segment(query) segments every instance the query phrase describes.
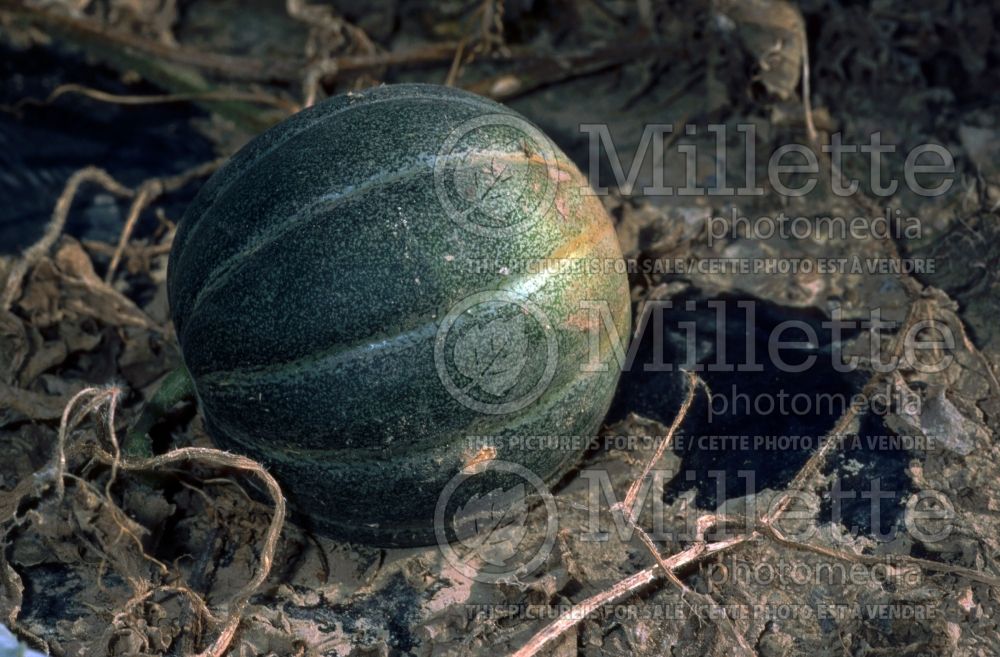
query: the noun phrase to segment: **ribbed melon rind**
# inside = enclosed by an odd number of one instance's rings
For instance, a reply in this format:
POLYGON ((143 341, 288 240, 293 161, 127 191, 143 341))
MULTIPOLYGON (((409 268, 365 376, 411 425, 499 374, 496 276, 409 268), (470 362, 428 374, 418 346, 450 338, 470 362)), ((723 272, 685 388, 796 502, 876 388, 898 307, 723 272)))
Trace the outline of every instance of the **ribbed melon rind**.
MULTIPOLYGON (((627 341, 630 326, 628 284, 623 272, 523 271, 516 264, 541 259, 589 259, 605 264, 622 258, 614 231, 599 199, 589 193, 583 175, 555 148, 550 158, 492 143, 510 137, 509 129, 485 127, 462 143, 467 152, 440 152, 454 129, 489 114, 525 121, 506 107, 464 92, 425 85, 399 85, 338 97, 302 112, 252 141, 207 183, 181 221, 171 254, 168 282, 171 309, 186 366, 192 374, 208 430, 217 444, 263 460, 280 479, 296 509, 318 529, 347 539, 386 544, 414 544, 433 540, 432 514, 438 493, 469 458, 474 436, 549 435, 578 436, 574 450, 500 450, 494 458, 521 463, 547 481, 557 480, 600 426, 619 374, 610 340, 627 341), (528 405, 506 414, 484 413, 462 402, 442 380, 434 350, 443 319, 461 300, 485 291, 524 299, 544 314, 559 357, 542 393, 528 405), (473 167, 501 165, 522 176, 528 192, 489 200, 526 228, 511 235, 471 230, 442 207, 434 172, 452 156, 473 167), (592 325, 581 301, 605 301, 614 321, 615 336, 600 328, 602 374, 581 371, 590 358, 592 325), (529 201, 552 192, 551 202, 534 209, 529 201)), ((523 378, 508 393, 513 397, 526 393, 548 363, 528 359, 523 378)), ((483 477, 484 487, 503 479, 483 477)))

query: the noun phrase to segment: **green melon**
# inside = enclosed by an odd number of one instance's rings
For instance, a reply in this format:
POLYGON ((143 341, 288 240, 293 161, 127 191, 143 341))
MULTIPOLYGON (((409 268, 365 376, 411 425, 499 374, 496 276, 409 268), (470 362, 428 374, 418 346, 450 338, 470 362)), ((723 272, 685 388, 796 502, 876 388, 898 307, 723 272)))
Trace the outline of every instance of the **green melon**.
POLYGON ((433 515, 441 492, 457 473, 478 463, 484 474, 478 490, 487 490, 504 478, 489 474, 492 459, 522 464, 548 483, 558 479, 578 458, 587 438, 597 433, 620 375, 612 339, 627 340, 630 325, 628 288, 612 223, 577 168, 530 123, 504 106, 463 91, 429 85, 395 85, 335 97, 299 113, 254 139, 206 183, 180 222, 169 262, 168 293, 183 360, 192 378, 207 429, 219 446, 260 459, 277 476, 296 511, 319 531, 352 540, 385 545, 427 544, 434 541, 433 515), (562 447, 546 447, 519 437, 560 436, 562 447), (594 320, 603 301, 616 331, 594 320))

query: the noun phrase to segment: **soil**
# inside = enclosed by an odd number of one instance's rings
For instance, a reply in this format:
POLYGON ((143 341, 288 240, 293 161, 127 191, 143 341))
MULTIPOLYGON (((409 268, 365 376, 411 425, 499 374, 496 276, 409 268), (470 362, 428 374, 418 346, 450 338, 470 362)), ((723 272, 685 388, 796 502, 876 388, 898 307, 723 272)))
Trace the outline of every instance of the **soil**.
MULTIPOLYGON (((0 280, 5 280, 0 330, 0 656, 12 655, 5 627, 29 648, 53 655, 499 655, 530 647, 547 625, 589 598, 601 603, 539 650, 544 655, 1000 655, 1000 446, 1000 325, 997 321, 1000 247, 1000 7, 974 2, 718 0, 711 2, 530 1, 329 3, 321 9, 299 2, 60 0, 45 3, 4 1, 0 2, 0 252, 0 280), (688 156, 677 144, 698 145, 695 184, 757 180, 761 195, 646 195, 658 173, 647 156, 631 188, 619 184, 606 149, 600 151, 598 180, 628 263, 635 321, 665 302, 670 310, 635 336, 635 363, 670 362, 674 368, 628 367, 599 438, 544 504, 527 505, 458 566, 440 546, 395 550, 338 542, 310 532, 296 517, 283 522, 250 465, 196 456, 152 468, 121 460, 117 446, 163 378, 180 363, 165 292, 167 256, 177 221, 207 175, 258 131, 311 100, 384 82, 452 83, 504 101, 540 126, 588 174, 594 137, 583 125, 606 124, 626 173, 649 125, 696 126, 695 134, 664 136, 663 184, 683 187, 688 156), (803 196, 781 195, 768 175, 769 154, 784 144, 866 144, 874 132, 898 148, 884 158, 880 179, 899 183, 893 194, 881 195, 867 177, 867 157, 845 156, 842 173, 865 180, 853 196, 834 193, 830 158, 821 155, 817 185, 803 196), (918 321, 953 336, 945 368, 901 366, 880 373, 869 360, 842 372, 831 354, 866 356, 876 344, 890 354, 918 321), (795 217, 894 218, 892 235, 827 236, 761 235, 733 227, 733 217, 776 217, 795 217), (906 155, 922 144, 937 144, 955 157, 948 192, 924 197, 906 183, 906 155), (804 411, 744 411, 733 402, 796 395, 812 400, 884 392, 874 408, 812 407, 804 411), (801 352, 818 358, 801 373, 778 367, 769 351, 776 329, 789 321, 813 330, 801 352), (621 500, 649 466, 666 475, 643 503, 633 531, 617 531, 610 500, 621 500), (546 544, 553 507, 559 524, 539 564, 508 577, 490 577, 498 563, 546 544), (736 272, 706 265, 725 261, 801 263, 798 271, 736 272), (944 537, 913 530, 920 511, 951 508, 944 537), (738 126, 754 125, 758 156, 749 171, 738 126), (750 360, 754 351, 761 371, 724 371, 709 364, 750 360), (868 270, 868 263, 924 263, 923 271, 868 270), (727 126, 727 157, 719 158, 710 125, 727 126), (880 332, 863 323, 875 308, 896 325, 880 332), (706 530, 691 529, 698 517, 726 515, 706 530), (670 578, 660 569, 670 555, 683 555, 670 578), (837 336, 827 326, 834 317, 854 324, 837 336), (610 593, 648 570, 647 583, 610 593), (597 495, 601 476, 614 496, 597 495)), ((194 403, 175 408, 152 432, 154 451, 212 447, 194 403)))

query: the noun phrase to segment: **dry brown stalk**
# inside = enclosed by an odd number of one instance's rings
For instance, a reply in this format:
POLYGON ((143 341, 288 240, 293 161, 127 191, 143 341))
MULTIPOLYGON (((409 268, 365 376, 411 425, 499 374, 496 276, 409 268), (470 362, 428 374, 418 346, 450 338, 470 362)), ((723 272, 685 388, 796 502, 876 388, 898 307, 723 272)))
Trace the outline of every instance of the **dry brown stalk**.
POLYGON ((685 372, 689 385, 688 392, 666 434, 661 438, 656 449, 647 462, 640 476, 635 479, 630 486, 620 506, 625 512, 626 519, 633 525, 639 512, 636 506, 636 499, 642 483, 655 465, 662 457, 666 450, 673 442, 674 436, 688 413, 694 398, 698 385, 704 385, 700 378, 692 372, 685 372))
MULTIPOLYGON (((674 437, 682 422, 687 416, 699 386, 705 387, 704 381, 693 372, 685 372, 688 380, 688 392, 668 430, 661 439, 653 453, 647 461, 641 474, 631 484, 622 505, 626 519, 629 525, 637 534, 644 545, 660 567, 665 576, 678 588, 682 595, 693 597, 698 600, 705 606, 714 606, 715 602, 710 596, 697 593, 680 580, 646 531, 637 524, 639 510, 636 505, 637 495, 643 482, 662 457, 668 447, 672 446, 674 437)), ((714 618, 746 655, 757 655, 727 616, 721 615, 714 618)), ((700 541, 705 531, 705 517, 699 519, 698 534, 700 541)), ((711 525, 716 522, 713 518, 711 525)))
MULTIPOLYGON (((677 431, 687 415, 699 386, 704 387, 704 383, 695 373, 685 372, 688 379, 688 392, 667 432, 663 435, 640 475, 632 482, 623 501, 616 505, 616 509, 621 511, 630 526, 658 564, 618 582, 610 588, 583 601, 532 637, 528 643, 511 657, 532 657, 603 605, 610 604, 649 584, 661 575, 666 577, 684 594, 699 599, 703 605, 712 606, 716 604, 710 596, 699 594, 685 585, 675 574, 678 570, 709 556, 757 538, 757 533, 747 533, 733 538, 711 543, 704 542, 704 533, 711 527, 728 520, 724 517, 712 515, 701 516, 697 522, 698 531, 695 544, 683 551, 669 557, 664 557, 646 531, 637 524, 638 509, 636 508, 637 496, 643 482, 671 444, 677 431)), ((746 655, 757 655, 727 616, 721 616, 716 620, 746 655)))
MULTIPOLYGON (((192 180, 209 175, 225 163, 226 158, 218 158, 172 176, 146 180, 133 190, 120 183, 104 170, 94 166, 87 166, 73 173, 68 180, 56 203, 43 235, 39 240, 23 252, 22 256, 15 261, 7 275, 0 301, 0 310, 9 310, 20 295, 27 272, 49 253, 62 234, 73 201, 81 185, 87 182, 96 183, 115 195, 133 199, 122 234, 113 254, 104 283, 110 283, 123 255, 142 210, 161 195, 178 190, 192 180)), ((155 328, 151 322, 141 324, 149 328, 155 328)))
POLYGON ((14 18, 25 21, 42 29, 75 36, 81 40, 100 43, 105 47, 138 53, 155 60, 188 66, 235 80, 264 82, 274 80, 289 81, 296 78, 303 65, 301 61, 278 58, 260 59, 207 52, 181 45, 173 45, 141 37, 119 29, 109 28, 97 20, 83 16, 74 16, 11 0, 0 0, 0 9, 14 18))
POLYGON ((176 449, 162 455, 135 461, 125 461, 123 469, 139 471, 157 471, 168 465, 184 462, 191 462, 218 467, 237 469, 257 477, 262 481, 274 503, 273 515, 260 554, 260 566, 255 574, 230 604, 230 610, 225 624, 218 637, 206 651, 199 653, 198 657, 222 657, 228 649, 237 631, 250 598, 262 585, 270 573, 286 513, 286 503, 278 483, 261 464, 249 458, 210 448, 187 447, 176 449))
POLYGON ((120 105, 137 106, 197 101, 244 101, 273 106, 290 114, 298 111, 302 108, 293 101, 260 91, 219 90, 199 92, 145 95, 127 95, 114 94, 78 84, 69 83, 59 85, 43 100, 29 97, 21 99, 8 109, 17 113, 27 105, 40 106, 49 105, 62 96, 76 94, 101 102, 120 105))
POLYGON ((8 310, 21 293, 24 278, 29 269, 39 262, 50 250, 62 234, 71 204, 80 186, 86 182, 92 182, 100 185, 113 194, 124 197, 132 197, 134 192, 117 181, 102 169, 92 166, 88 166, 72 174, 57 201, 50 219, 42 237, 22 254, 9 271, 0 302, 0 310, 8 310))
MULTIPOLYGON (((761 525, 772 527, 778 521, 788 508, 793 496, 803 491, 810 481, 815 478, 825 464, 830 455, 842 444, 842 439, 854 420, 862 413, 863 407, 851 404, 824 438, 823 444, 807 461, 782 493, 780 498, 772 507, 772 512, 761 519, 761 525)), ((898 359, 904 348, 904 337, 912 326, 918 321, 921 304, 916 302, 911 304, 902 327, 895 336, 889 352, 892 359, 898 359)), ((860 394, 863 399, 870 399, 875 390, 888 376, 888 372, 876 372, 868 380, 860 394)))
MULTIPOLYGON (((577 604, 571 609, 533 636, 527 644, 512 655, 512 657, 532 657, 556 640, 568 630, 584 620, 602 606, 613 603, 641 589, 654 581, 662 574, 661 565, 657 564, 621 580, 609 588, 596 594, 577 604)), ((697 543, 683 551, 664 559, 665 565, 672 573, 713 555, 726 551, 751 540, 751 535, 742 535, 712 543, 697 543)))
MULTIPOLYGON (((66 471, 66 452, 70 434, 86 416, 103 407, 107 407, 106 431, 113 451, 100 453, 98 457, 110 465, 113 473, 122 470, 137 472, 166 472, 170 466, 181 463, 194 463, 216 468, 235 469, 259 478, 274 502, 273 514, 260 551, 260 567, 229 604, 229 610, 219 634, 209 647, 196 657, 221 657, 229 650, 251 597, 265 581, 270 573, 286 514, 286 503, 278 484, 262 465, 252 459, 215 449, 192 447, 177 449, 162 455, 144 459, 121 459, 114 427, 115 416, 114 409, 120 399, 122 389, 115 387, 91 387, 78 392, 65 407, 60 425, 52 467, 57 497, 64 497, 66 477, 93 488, 90 483, 66 471)), ((133 575, 126 577, 135 592, 127 607, 132 607, 155 593, 164 591, 180 593, 190 599, 199 616, 211 620, 215 619, 202 598, 186 587, 175 585, 155 587, 142 578, 133 575)), ((136 535, 117 516, 122 513, 107 496, 104 501, 121 529, 135 540, 144 558, 156 561, 144 553, 136 535)), ((18 577, 5 562, 0 562, 0 576, 6 588, 12 577, 18 577)), ((101 546, 91 545, 94 550, 108 558, 101 546)))
POLYGON ((227 158, 219 158, 209 162, 203 163, 173 176, 149 179, 140 184, 135 194, 121 235, 105 276, 105 282, 110 283, 116 271, 141 212, 152 202, 162 195, 178 190, 192 180, 210 175, 224 164, 227 158))
POLYGON ((847 562, 868 565, 879 565, 888 564, 896 566, 910 566, 941 573, 959 575, 990 586, 1000 588, 1000 579, 973 569, 904 555, 885 554, 881 555, 868 555, 842 551, 824 546, 814 545, 788 539, 778 528, 768 525, 763 525, 758 528, 759 533, 786 547, 800 551, 805 551, 847 562))
POLYGON ((818 134, 815 125, 811 101, 811 90, 810 71, 808 47, 808 38, 804 35, 802 42, 802 98, 805 123, 808 138, 814 143, 818 143, 818 134))

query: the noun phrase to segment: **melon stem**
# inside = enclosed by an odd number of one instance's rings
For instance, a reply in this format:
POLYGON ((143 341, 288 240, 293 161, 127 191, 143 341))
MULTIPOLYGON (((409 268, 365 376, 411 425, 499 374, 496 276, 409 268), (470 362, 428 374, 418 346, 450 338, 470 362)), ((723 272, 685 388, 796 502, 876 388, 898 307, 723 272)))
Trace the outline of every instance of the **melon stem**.
POLYGON ((124 446, 125 454, 132 457, 142 457, 147 458, 152 456, 152 442, 148 434, 152 427, 164 417, 168 411, 181 401, 194 398, 195 390, 192 378, 183 364, 166 376, 157 392, 147 401, 137 422, 127 435, 124 446))

